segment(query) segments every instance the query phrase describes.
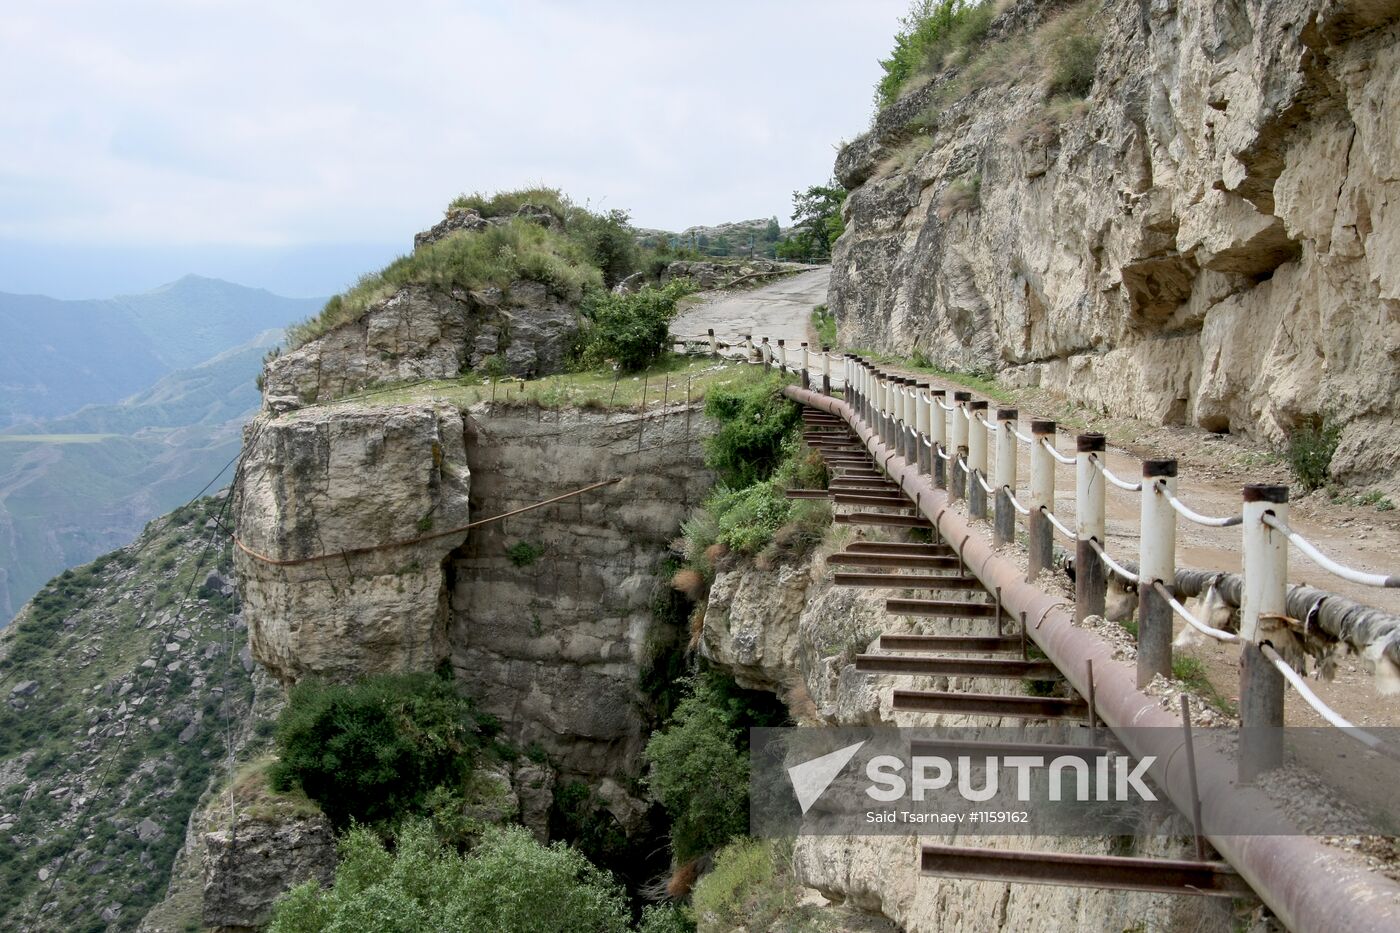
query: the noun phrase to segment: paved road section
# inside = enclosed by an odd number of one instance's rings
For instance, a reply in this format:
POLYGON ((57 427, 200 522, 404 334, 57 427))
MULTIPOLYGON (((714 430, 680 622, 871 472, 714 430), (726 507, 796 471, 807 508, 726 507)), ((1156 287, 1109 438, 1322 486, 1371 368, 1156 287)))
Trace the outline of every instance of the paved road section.
POLYGON ((792 347, 809 340, 811 311, 817 305, 826 303, 830 268, 822 267, 781 279, 770 285, 720 296, 682 313, 671 325, 672 334, 687 336, 702 335, 712 327, 721 341, 752 333, 756 343, 764 335, 772 340, 783 339, 792 347))

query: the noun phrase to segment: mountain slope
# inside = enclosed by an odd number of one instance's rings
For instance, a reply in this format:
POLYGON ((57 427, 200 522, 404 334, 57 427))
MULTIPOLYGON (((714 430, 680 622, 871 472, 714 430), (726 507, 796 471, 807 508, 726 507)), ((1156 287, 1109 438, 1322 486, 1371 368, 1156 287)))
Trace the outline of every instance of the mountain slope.
POLYGON ((242 424, 259 403, 254 379, 266 350, 277 343, 281 332, 270 331, 197 367, 173 373, 121 404, 90 406, 68 416, 34 424, 0 436, 0 624, 9 619, 42 584, 56 573, 129 541, 147 520, 187 500, 239 451, 242 424))
POLYGON ((292 299, 214 279, 188 276, 147 293, 102 300, 62 301, 41 296, 0 293, 0 427, 68 414, 84 405, 114 403, 145 388, 172 371, 190 367, 252 339, 268 329, 283 328, 318 311, 321 299, 292 299))

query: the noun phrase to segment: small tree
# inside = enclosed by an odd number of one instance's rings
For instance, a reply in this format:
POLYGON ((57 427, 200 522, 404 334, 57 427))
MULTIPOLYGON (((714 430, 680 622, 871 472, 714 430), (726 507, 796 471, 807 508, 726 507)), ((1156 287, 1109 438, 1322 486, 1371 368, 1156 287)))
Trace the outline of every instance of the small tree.
POLYGON ((596 292, 585 300, 584 311, 591 320, 583 340, 583 359, 586 365, 597 366, 609 362, 616 363, 623 372, 635 372, 646 368, 666 354, 670 348, 669 322, 674 317, 678 300, 694 288, 687 280, 674 280, 661 287, 647 286, 632 294, 624 295, 596 292))

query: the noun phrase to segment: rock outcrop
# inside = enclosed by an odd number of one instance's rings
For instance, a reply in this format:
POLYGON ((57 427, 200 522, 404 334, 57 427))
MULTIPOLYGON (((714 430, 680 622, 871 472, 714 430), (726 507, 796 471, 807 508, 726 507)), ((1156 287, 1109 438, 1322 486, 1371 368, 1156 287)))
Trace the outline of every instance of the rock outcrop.
POLYGON ((314 407, 276 417, 263 416, 250 426, 234 506, 239 539, 248 549, 236 551, 253 656, 284 683, 309 673, 340 679, 387 671, 430 670, 448 656, 444 558, 465 538, 465 532, 416 540, 468 524, 470 481, 463 415, 451 405, 364 407, 314 407))
POLYGON ((538 282, 516 281, 504 290, 492 286, 472 291, 426 285, 407 285, 373 304, 360 319, 335 328, 300 347, 270 361, 265 371, 265 404, 275 411, 336 399, 376 384, 423 379, 449 379, 481 367, 491 358, 497 359, 503 373, 534 375, 557 371, 562 365, 579 320, 576 308, 538 282))
POLYGON ((336 838, 329 821, 321 813, 299 814, 282 810, 238 817, 236 824, 204 834, 205 854, 202 917, 204 925, 224 933, 246 933, 263 928, 270 920, 274 903, 284 892, 308 880, 326 886, 333 880, 336 861, 336 838))
MULTIPOLYGON (((835 248, 830 303, 847 344, 910 353, 917 349, 947 367, 997 371, 1014 385, 1035 385, 1109 413, 1239 432, 1277 444, 1295 427, 1331 415, 1345 424, 1333 471, 1347 481, 1393 483, 1400 474, 1400 140, 1395 133, 1400 65, 1400 8, 1357 0, 1305 0, 1220 4, 1199 0, 1109 1, 1070 9, 1100 41, 1093 91, 1084 105, 1049 102, 1036 68, 1013 65, 964 80, 951 71, 885 110, 872 131, 841 150, 836 175, 847 186, 846 231, 835 248)), ((1010 62, 1033 63, 1049 54, 1046 26, 1065 5, 1022 0, 1003 13, 991 30, 1010 62)))

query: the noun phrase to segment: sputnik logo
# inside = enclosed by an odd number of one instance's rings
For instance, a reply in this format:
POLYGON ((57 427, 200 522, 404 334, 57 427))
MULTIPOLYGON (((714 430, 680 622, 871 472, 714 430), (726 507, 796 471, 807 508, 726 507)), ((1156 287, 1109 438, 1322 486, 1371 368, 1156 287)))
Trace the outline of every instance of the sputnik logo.
POLYGON ((866 742, 862 741, 791 767, 787 771, 802 812, 806 814, 855 755, 866 742))

